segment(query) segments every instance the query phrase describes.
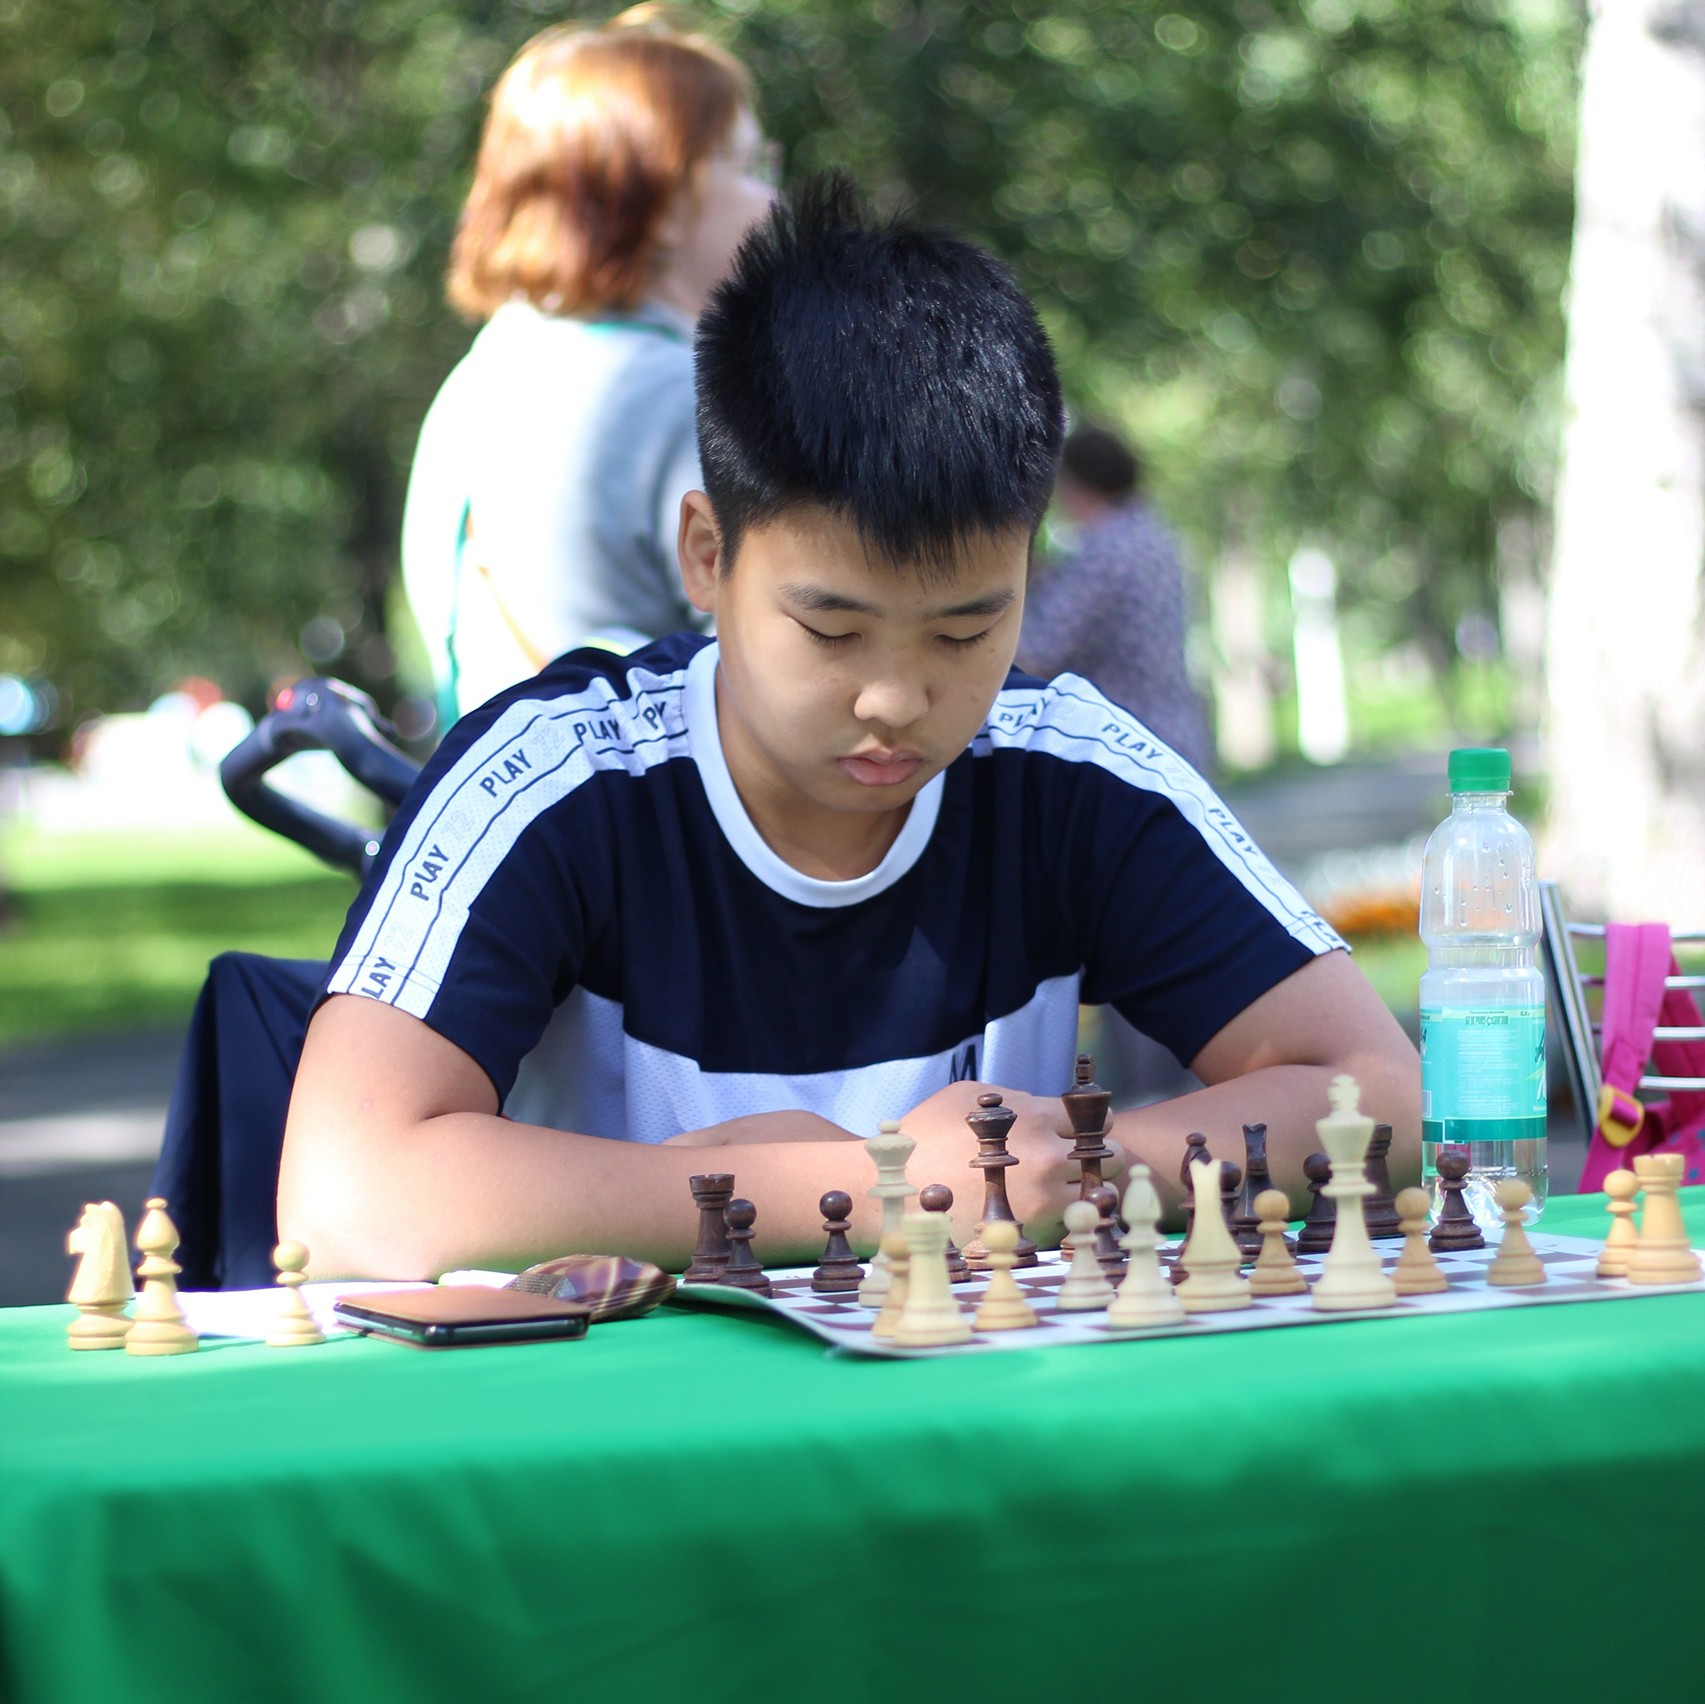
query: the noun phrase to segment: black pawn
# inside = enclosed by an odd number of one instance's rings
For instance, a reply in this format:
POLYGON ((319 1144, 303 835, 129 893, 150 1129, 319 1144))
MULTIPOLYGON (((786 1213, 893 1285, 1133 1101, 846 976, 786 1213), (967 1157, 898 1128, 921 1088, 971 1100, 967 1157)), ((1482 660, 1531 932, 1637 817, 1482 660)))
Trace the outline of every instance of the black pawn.
POLYGON ((865 1271, 852 1252, 847 1236, 852 1206, 851 1196, 842 1191, 832 1190, 821 1197, 819 1205, 827 1240, 822 1259, 811 1279, 811 1290, 822 1295, 856 1291, 862 1283, 865 1271))
MULTIPOLYGON (((954 1199, 952 1190, 944 1184, 932 1184, 923 1187, 919 1192, 918 1203, 922 1211, 941 1214, 945 1217, 950 1214, 954 1199)), ((965 1258, 954 1242, 949 1229, 945 1252, 950 1284, 968 1282, 974 1274, 965 1258)))
POLYGON ((1309 1155, 1303 1164, 1311 1200, 1306 1219, 1297 1237, 1296 1250, 1297 1254, 1324 1254, 1330 1250, 1335 1226, 1336 1208, 1334 1200, 1322 1193, 1323 1186, 1331 1179, 1331 1160, 1323 1152, 1309 1155))
POLYGON ((756 1212, 754 1204, 744 1199, 733 1199, 728 1205, 725 1216, 732 1253, 719 1282, 768 1296, 774 1293, 772 1285, 751 1248, 756 1212))
POLYGON ((733 1174, 705 1174, 692 1176, 689 1184, 700 1214, 695 1251, 692 1261, 682 1275, 682 1282, 718 1282, 727 1266, 731 1253, 724 1213, 732 1197, 735 1180, 733 1174))
POLYGON ((1440 1184, 1439 1217, 1428 1238, 1429 1249, 1435 1253, 1459 1252, 1485 1248, 1485 1239, 1464 1198, 1465 1181, 1470 1165, 1469 1153, 1461 1147, 1440 1148, 1436 1163, 1440 1184))
POLYGON ((1389 1155, 1393 1139, 1393 1126, 1381 1123, 1375 1126, 1364 1166, 1365 1177, 1374 1187, 1374 1193, 1364 1200, 1364 1215, 1369 1235, 1373 1238, 1400 1237, 1403 1233, 1395 1206, 1389 1168, 1389 1155))
POLYGON ((1221 1163, 1220 1181, 1221 1210, 1228 1231, 1235 1237, 1235 1218, 1242 1180, 1242 1168, 1230 1160, 1221 1163))
POLYGON ((1126 1272, 1127 1257, 1119 1242, 1118 1192, 1112 1185, 1104 1184, 1094 1190, 1088 1198, 1098 1211, 1099 1219, 1094 1233, 1096 1258, 1104 1274, 1112 1281, 1120 1280, 1126 1272))
MULTIPOLYGON (((1254 1202, 1259 1194, 1273 1187, 1266 1149, 1267 1127, 1264 1122, 1242 1126, 1246 1155, 1243 1182, 1237 1209, 1232 1221, 1233 1235, 1245 1260, 1252 1260, 1259 1255, 1262 1240, 1254 1202)), ((1285 1247, 1294 1252, 1294 1239, 1286 1236, 1285 1247)))

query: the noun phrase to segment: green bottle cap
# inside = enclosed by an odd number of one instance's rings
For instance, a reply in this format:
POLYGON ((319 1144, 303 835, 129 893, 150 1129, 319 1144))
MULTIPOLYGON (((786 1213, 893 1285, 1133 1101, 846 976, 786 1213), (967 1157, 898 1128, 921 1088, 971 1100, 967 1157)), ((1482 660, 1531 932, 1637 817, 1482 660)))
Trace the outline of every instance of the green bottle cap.
POLYGON ((1508 750, 1496 748, 1458 748, 1449 753, 1448 768, 1449 788, 1452 793, 1508 793, 1511 782, 1511 764, 1508 750))

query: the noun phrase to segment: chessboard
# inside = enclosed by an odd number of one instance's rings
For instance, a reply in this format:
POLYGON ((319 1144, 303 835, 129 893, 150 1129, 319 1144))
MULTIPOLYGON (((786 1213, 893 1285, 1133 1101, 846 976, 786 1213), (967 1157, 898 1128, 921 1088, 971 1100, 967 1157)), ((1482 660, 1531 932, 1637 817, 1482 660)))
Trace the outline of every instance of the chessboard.
MULTIPOLYGON (((1189 1315, 1182 1323, 1139 1331, 1110 1328, 1104 1310, 1075 1312, 1058 1310, 1054 1299, 1070 1263, 1054 1252, 1043 1252, 1038 1266, 1013 1273, 1039 1321, 1035 1327, 975 1335, 969 1342, 940 1348, 904 1349, 870 1335, 875 1312, 859 1305, 854 1295, 818 1295, 811 1290, 812 1268, 770 1270, 773 1296, 715 1284, 680 1284, 668 1305, 691 1309, 763 1313, 789 1321, 843 1353, 891 1359, 1212 1335, 1229 1332, 1563 1303, 1621 1300, 1702 1288, 1698 1285, 1635 1285, 1624 1279, 1599 1279, 1594 1272, 1601 1244, 1589 1238, 1534 1233, 1528 1235, 1547 1272, 1545 1283, 1517 1288, 1489 1285, 1485 1276, 1496 1247, 1434 1256, 1450 1283, 1446 1291, 1402 1298, 1389 1307, 1357 1311, 1319 1311, 1306 1294, 1254 1299, 1247 1309, 1189 1315)), ((952 1288, 964 1311, 973 1314, 988 1280, 977 1276, 952 1288)), ((1301 1256, 1296 1262, 1310 1283, 1319 1275, 1325 1256, 1301 1256)))

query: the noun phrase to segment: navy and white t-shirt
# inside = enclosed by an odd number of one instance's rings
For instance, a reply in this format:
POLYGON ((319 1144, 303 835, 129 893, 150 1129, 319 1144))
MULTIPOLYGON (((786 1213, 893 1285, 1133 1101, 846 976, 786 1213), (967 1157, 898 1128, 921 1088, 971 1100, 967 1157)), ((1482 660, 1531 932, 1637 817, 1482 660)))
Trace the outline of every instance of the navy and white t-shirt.
POLYGON ((746 814, 725 764, 715 716, 715 641, 677 634, 628 657, 573 652, 457 724, 394 820, 337 948, 326 990, 380 1000, 420 1018, 480 1063, 510 1117, 605 1137, 652 1142, 749 1112, 806 1109, 865 1133, 958 1078, 1050 1095, 1070 1085, 1079 1002, 1109 1002, 1185 1062, 1246 1006, 1315 955, 1344 944, 1281 877, 1198 775, 1127 713, 1072 674, 1046 683, 1013 672, 970 748, 920 792, 894 845, 870 874, 840 882, 803 876, 769 849, 746 814))

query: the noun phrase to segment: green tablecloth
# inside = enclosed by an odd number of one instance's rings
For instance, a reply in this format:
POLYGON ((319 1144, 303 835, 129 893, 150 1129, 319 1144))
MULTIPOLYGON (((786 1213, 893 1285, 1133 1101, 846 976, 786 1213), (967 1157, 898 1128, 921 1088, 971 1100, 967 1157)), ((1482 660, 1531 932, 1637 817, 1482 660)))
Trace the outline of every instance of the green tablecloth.
MULTIPOLYGON (((0 1312, 0 1697, 18 1704, 460 1701, 769 1701, 1127 1696, 1244 1704, 1299 1699, 1691 1700, 1705 1688, 1693 1619, 1705 1584, 1705 1291, 1681 1296, 910 1362, 835 1359, 801 1334, 754 1319, 666 1312, 564 1344, 430 1354, 358 1339, 288 1353, 234 1343, 163 1362, 65 1351, 63 1307, 0 1312)), ((1598 1234, 1597 1202, 1562 1200, 1546 1214, 1546 1230, 1598 1234)), ((1687 1198, 1696 1242, 1705 1228, 1704 1189, 1687 1198)))

